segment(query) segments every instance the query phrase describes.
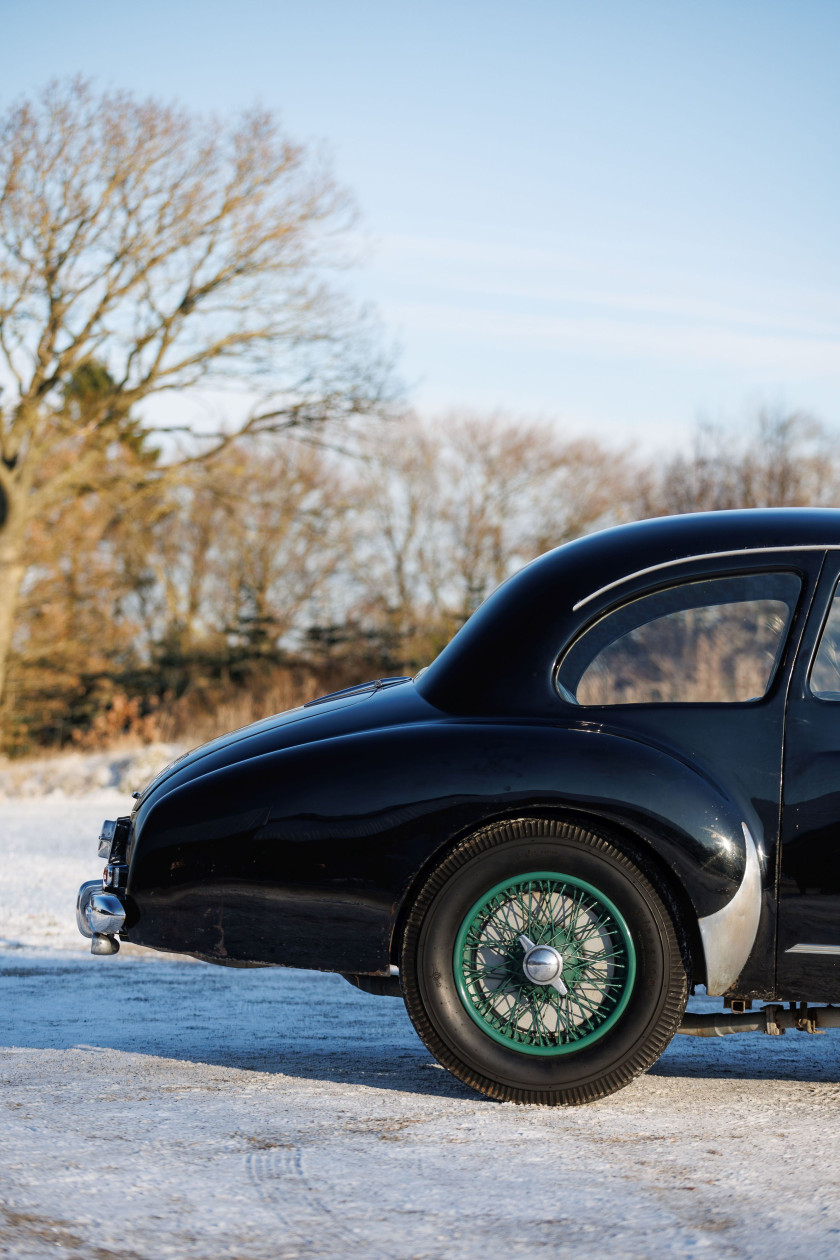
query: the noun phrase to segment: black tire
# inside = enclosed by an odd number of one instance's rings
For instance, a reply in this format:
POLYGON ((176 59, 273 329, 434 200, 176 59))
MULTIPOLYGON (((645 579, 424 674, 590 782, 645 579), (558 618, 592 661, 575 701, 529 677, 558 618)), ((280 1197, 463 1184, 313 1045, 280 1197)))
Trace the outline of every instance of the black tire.
POLYGON ((439 1062, 472 1088, 496 1100, 553 1105, 574 1105, 596 1100, 625 1086, 654 1063, 675 1034, 685 1010, 689 984, 676 915, 667 892, 639 854, 628 855, 623 842, 559 820, 524 819, 491 826, 460 842, 427 878, 407 915, 399 969, 408 1013, 420 1037, 439 1062), (563 1053, 523 1052, 492 1039, 469 1012, 457 986, 453 961, 456 938, 472 908, 496 885, 536 871, 555 871, 596 889, 619 910, 632 941, 636 974, 618 1018, 589 1045, 563 1053))

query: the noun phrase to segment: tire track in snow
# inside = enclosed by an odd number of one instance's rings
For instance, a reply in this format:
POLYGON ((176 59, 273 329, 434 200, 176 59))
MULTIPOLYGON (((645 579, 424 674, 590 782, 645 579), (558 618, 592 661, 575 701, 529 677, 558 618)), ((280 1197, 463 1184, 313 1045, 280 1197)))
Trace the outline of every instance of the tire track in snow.
MULTIPOLYGON (((392 1260, 392 1254, 376 1249, 363 1233, 339 1217, 324 1195, 323 1187, 331 1188, 330 1182, 307 1173, 304 1149, 299 1145, 268 1146, 248 1153, 246 1163, 249 1179, 259 1195, 275 1209, 280 1208, 280 1216, 289 1232, 289 1241, 293 1239, 308 1251, 324 1252, 331 1255, 349 1255, 348 1244, 372 1260, 392 1260), (307 1237, 307 1218, 311 1223, 311 1235, 307 1237), (289 1213, 290 1207, 298 1210, 289 1213)), ((353 1195, 355 1203, 363 1202, 353 1195)))

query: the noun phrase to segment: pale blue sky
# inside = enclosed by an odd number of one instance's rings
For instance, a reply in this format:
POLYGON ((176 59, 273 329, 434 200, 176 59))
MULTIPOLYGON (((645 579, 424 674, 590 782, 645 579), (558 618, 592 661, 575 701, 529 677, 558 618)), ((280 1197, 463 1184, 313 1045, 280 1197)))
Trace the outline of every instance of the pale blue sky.
POLYGON ((652 445, 680 440, 699 414, 737 422, 762 401, 807 408, 840 425, 840 4, 835 0, 711 0, 701 2, 461 3, 301 2, 156 0, 135 4, 81 0, 0 0, 0 102, 32 90, 49 77, 82 71, 108 84, 180 99, 191 107, 222 111, 258 100, 280 110, 293 136, 327 141, 338 176, 355 192, 372 245, 369 261, 354 283, 402 345, 401 369, 417 404, 431 412, 462 404, 554 418, 571 432, 652 445))

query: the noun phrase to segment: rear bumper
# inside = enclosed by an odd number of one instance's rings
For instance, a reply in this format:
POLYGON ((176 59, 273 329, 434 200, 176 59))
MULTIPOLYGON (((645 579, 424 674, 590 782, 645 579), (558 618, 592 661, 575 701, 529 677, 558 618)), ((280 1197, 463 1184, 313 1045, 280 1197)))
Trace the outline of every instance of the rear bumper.
POLYGON ((77 895, 76 920, 78 928, 82 935, 91 940, 91 952, 98 955, 114 954, 120 949, 117 934, 123 930, 126 915, 123 903, 115 892, 104 890, 101 879, 83 883, 77 895))

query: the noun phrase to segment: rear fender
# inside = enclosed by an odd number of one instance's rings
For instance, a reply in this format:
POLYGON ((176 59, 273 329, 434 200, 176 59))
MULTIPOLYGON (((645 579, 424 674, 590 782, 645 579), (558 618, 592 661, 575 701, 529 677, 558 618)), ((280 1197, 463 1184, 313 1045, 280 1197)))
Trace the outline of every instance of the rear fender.
POLYGON ((130 939, 164 948, 357 973, 388 971, 391 938, 400 910, 420 871, 458 837, 496 818, 532 812, 534 804, 598 817, 639 837, 680 884, 697 916, 711 988, 727 987, 747 958, 741 957, 762 892, 751 878, 736 902, 751 866, 749 839, 760 825, 748 802, 737 801, 699 769, 646 742, 598 730, 561 728, 547 723, 520 724, 443 720, 358 732, 282 750, 219 769, 146 801, 137 821, 128 887, 139 911, 130 939))

